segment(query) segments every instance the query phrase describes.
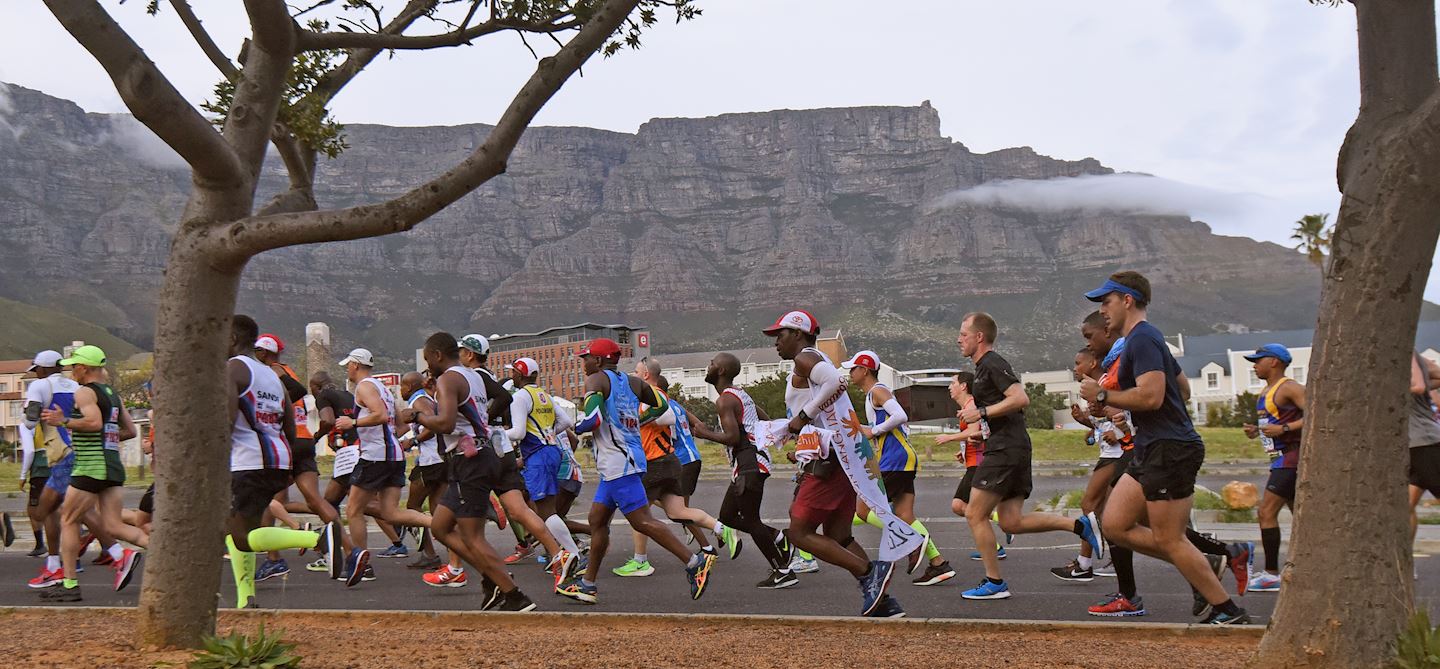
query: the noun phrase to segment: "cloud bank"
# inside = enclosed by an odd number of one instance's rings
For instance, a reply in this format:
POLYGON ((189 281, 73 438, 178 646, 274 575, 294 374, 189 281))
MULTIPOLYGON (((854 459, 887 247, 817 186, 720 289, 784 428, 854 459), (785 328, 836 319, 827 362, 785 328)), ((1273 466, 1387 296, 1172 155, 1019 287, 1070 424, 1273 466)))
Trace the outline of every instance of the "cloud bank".
POLYGON ((1254 194, 1228 192, 1148 175, 1134 174, 1113 174, 1055 178, 1044 180, 999 180, 952 192, 938 198, 927 205, 929 211, 938 211, 964 205, 996 207, 1042 212, 1084 211, 1141 214, 1237 217, 1268 206, 1268 199, 1254 194))

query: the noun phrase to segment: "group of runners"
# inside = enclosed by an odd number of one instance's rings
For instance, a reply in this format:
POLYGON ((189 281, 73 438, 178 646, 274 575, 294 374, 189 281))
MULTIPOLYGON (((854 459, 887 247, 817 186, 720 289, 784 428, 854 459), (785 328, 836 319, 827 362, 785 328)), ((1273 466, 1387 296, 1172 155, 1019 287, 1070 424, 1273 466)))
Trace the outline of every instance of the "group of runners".
MULTIPOLYGON (((783 590, 827 562, 855 577, 861 616, 897 617, 905 611, 887 590, 898 565, 920 586, 942 585, 957 575, 915 513, 917 456, 904 408, 880 378, 880 357, 867 349, 838 365, 816 347, 820 323, 807 311, 795 310, 764 329, 782 359, 794 362, 784 390, 785 417, 772 418, 735 382, 742 365, 732 353, 715 354, 704 377, 717 393, 715 425, 695 421, 669 397, 657 360, 641 359, 631 374, 619 369, 622 349, 612 339, 594 339, 581 348, 586 393, 573 418, 538 383, 539 363, 523 357, 498 374, 488 368, 489 340, 437 332, 423 344, 424 370, 401 377, 402 405, 375 376, 373 354, 358 347, 339 362, 352 394, 321 369, 304 384, 281 359, 285 343, 244 315, 234 316, 228 372, 231 423, 231 507, 224 550, 234 574, 237 607, 255 606, 255 582, 289 573, 281 550, 317 551, 308 568, 352 586, 374 578, 367 529, 372 519, 391 542, 374 557, 408 557, 405 535, 415 536, 419 553, 410 565, 430 587, 463 587, 479 571, 483 610, 526 611, 536 608, 506 568, 536 554, 553 577, 553 594, 594 605, 617 510, 631 526, 635 552, 611 573, 624 577, 650 576, 649 541, 681 562, 690 598, 701 599, 721 551, 733 560, 748 537, 770 568, 756 587, 783 590), (716 518, 690 504, 702 467, 696 437, 723 445, 730 479, 716 518), (760 516, 767 481, 779 456, 799 465, 787 528, 772 528, 760 516), (599 479, 584 523, 567 518, 585 480, 574 452, 588 434, 599 479), (517 548, 503 558, 484 537, 487 521, 516 531, 517 548), (335 454, 332 476, 321 491, 314 436, 326 435, 335 454), (873 556, 852 535, 860 523, 883 529, 873 556), (650 508, 679 525, 698 548, 692 550, 650 508), (310 432, 306 394, 313 395, 319 431, 310 432), (850 386, 864 392, 863 413, 850 404, 850 386), (318 516, 318 529, 295 521, 294 512, 318 516), (287 498, 293 484, 304 500, 287 498), (416 458, 407 478, 407 451, 416 458)), ((1031 488, 1031 444, 1023 416, 1029 401, 1019 377, 995 348, 1000 328, 990 315, 975 311, 962 319, 956 344, 975 370, 957 373, 948 385, 960 430, 938 436, 966 466, 950 508, 965 519, 985 575, 963 598, 988 601, 1012 596, 1000 566, 1006 555, 992 524, 1008 537, 1041 532, 1073 532, 1080 547, 1073 561, 1050 572, 1068 582, 1114 576, 1117 590, 1087 611, 1102 618, 1145 615, 1133 570, 1135 552, 1173 564, 1192 586, 1195 616, 1210 625, 1251 622, 1221 583, 1228 569, 1239 593, 1280 589, 1278 513, 1294 501, 1306 389, 1285 375, 1292 355, 1280 344, 1266 344, 1247 357, 1265 386, 1246 434, 1261 441, 1273 462, 1258 516, 1265 568, 1252 570, 1253 542, 1226 543, 1196 531, 1189 521, 1204 445, 1186 410, 1188 383, 1159 330, 1146 320, 1152 293, 1144 275, 1123 270, 1083 296, 1099 306, 1079 324, 1074 369, 1085 404, 1070 407, 1099 452, 1076 518, 1024 510, 1031 488)), ((135 436, 135 425, 105 378, 105 352, 86 345, 65 358, 49 350, 36 355, 26 401, 24 476, 31 490, 29 514, 44 568, 29 584, 50 601, 79 601, 79 556, 97 539, 118 591, 136 571, 145 545, 154 508, 153 485, 136 511, 121 510, 120 442, 135 436)), ((1411 494, 1440 491, 1440 425, 1427 393, 1440 385, 1440 366, 1416 355, 1413 378, 1411 494)), ((15 538, 7 516, 3 524, 6 546, 15 538)))

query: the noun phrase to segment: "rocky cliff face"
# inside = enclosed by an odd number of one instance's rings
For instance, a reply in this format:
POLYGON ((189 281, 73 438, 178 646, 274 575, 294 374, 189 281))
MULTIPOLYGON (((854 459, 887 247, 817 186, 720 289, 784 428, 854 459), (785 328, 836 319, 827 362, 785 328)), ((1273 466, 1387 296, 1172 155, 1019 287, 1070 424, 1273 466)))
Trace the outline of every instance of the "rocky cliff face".
MULTIPOLYGON (((533 128, 518 146, 507 173, 405 235, 276 251, 255 259, 247 270, 240 308, 256 315, 264 327, 298 339, 305 321, 329 321, 340 345, 364 344, 399 361, 433 330, 509 332, 586 320, 621 321, 650 326, 660 352, 765 344, 758 330, 786 308, 809 308, 829 327, 841 327, 851 348, 874 347, 897 366, 955 364, 954 332, 965 311, 988 309, 1002 321, 1002 345, 1024 369, 1065 364, 1079 342, 1073 326, 1090 308, 1078 295, 1110 270, 1136 268, 1154 280, 1159 306, 1152 315, 1165 328, 1208 331, 1218 322, 1277 329, 1312 325, 1320 285, 1315 269, 1298 254, 1276 245, 1213 235, 1206 225, 1185 218, 1085 212, 1044 213, 972 205, 933 211, 925 206, 947 192, 997 179, 1035 179, 1111 172, 1095 160, 1059 161, 1020 147, 979 155, 940 134, 938 113, 926 103, 918 107, 882 107, 733 114, 706 119, 653 119, 633 135, 581 128, 533 128)), ((0 218, 10 235, 0 250, 0 297, 65 310, 147 347, 170 232, 184 204, 189 175, 125 118, 86 113, 71 103, 12 85, 0 125, 0 218)), ((356 125, 347 129, 351 149, 320 167, 316 195, 323 206, 345 206, 391 198, 456 163, 486 136, 487 126, 403 127, 356 125)), ((285 184, 278 161, 265 171, 262 200, 285 184)))

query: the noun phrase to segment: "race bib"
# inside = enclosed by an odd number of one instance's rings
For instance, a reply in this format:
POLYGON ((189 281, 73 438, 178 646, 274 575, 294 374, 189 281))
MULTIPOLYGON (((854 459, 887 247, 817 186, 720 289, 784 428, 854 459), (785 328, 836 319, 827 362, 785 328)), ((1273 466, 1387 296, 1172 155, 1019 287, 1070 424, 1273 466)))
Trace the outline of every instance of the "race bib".
POLYGON ((358 447, 345 447, 336 452, 333 464, 332 478, 339 478, 348 475, 352 473, 358 461, 360 456, 358 447))
POLYGON ((1261 430, 1259 438, 1264 449, 1267 453, 1274 453, 1277 449, 1274 439, 1265 435, 1263 431, 1264 427, 1272 424, 1270 417, 1262 415, 1258 419, 1258 426, 1261 430))

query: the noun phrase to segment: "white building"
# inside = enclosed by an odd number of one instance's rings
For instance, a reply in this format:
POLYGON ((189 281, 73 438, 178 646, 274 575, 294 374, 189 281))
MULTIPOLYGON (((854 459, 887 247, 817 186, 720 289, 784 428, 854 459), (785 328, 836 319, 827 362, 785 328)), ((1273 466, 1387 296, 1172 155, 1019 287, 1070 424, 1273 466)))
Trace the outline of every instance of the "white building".
MULTIPOLYGON (((705 380, 708 365, 718 351, 699 352, 655 355, 661 364, 662 374, 670 383, 672 395, 678 388, 688 397, 704 397, 714 402, 719 396, 705 380)), ((787 374, 793 370, 793 361, 783 360, 772 346, 728 351, 740 360, 741 370, 735 381, 736 386, 747 386, 779 374, 787 374)), ((838 364, 849 358, 839 330, 821 332, 816 345, 838 364)), ((878 352, 882 359, 879 380, 893 389, 906 387, 915 383, 907 374, 885 363, 883 352, 878 352)), ((622 365, 633 366, 633 360, 622 360, 622 365)))

